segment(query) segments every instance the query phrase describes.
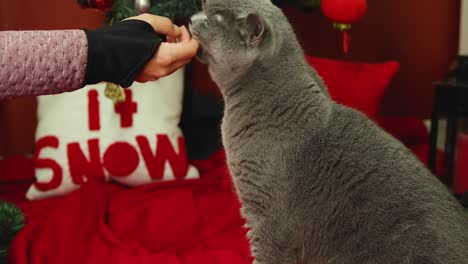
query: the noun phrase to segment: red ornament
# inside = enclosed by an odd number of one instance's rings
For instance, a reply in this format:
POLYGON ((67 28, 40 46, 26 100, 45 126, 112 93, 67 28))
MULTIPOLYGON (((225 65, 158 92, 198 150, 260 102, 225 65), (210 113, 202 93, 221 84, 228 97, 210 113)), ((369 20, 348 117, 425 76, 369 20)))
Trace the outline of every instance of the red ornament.
POLYGON ((343 49, 346 54, 349 49, 349 35, 348 31, 351 27, 351 24, 356 22, 360 20, 365 14, 367 9, 367 4, 366 0, 322 0, 321 8, 324 15, 328 18, 334 22, 334 27, 342 31, 343 35, 343 49))

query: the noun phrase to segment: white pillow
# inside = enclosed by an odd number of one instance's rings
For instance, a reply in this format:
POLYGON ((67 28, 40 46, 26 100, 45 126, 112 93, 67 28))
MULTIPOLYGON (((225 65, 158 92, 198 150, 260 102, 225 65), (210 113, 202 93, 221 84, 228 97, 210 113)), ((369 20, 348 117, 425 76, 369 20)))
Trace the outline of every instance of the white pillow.
POLYGON ((132 87, 125 89, 127 102, 115 104, 104 95, 106 83, 87 86, 74 92, 38 97, 38 126, 36 132, 35 168, 36 181, 27 192, 27 198, 31 200, 65 194, 75 189, 87 180, 114 180, 130 186, 134 186, 159 181, 199 178, 199 174, 195 167, 189 165, 182 131, 178 126, 182 109, 184 78, 182 69, 171 75, 153 82, 143 83, 134 83, 132 87))

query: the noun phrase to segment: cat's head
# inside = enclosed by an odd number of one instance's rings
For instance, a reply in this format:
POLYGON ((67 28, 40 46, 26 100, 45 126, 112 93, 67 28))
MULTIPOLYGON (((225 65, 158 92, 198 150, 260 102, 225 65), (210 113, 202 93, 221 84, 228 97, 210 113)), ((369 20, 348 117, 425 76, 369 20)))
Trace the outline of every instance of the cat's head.
POLYGON ((191 17, 190 28, 192 36, 200 42, 201 48, 198 56, 203 61, 211 65, 214 64, 218 67, 229 65, 233 70, 249 67, 256 59, 273 56, 281 44, 283 36, 277 33, 282 31, 282 25, 288 24, 283 14, 278 7, 272 4, 270 0, 205 0, 203 11, 191 17))

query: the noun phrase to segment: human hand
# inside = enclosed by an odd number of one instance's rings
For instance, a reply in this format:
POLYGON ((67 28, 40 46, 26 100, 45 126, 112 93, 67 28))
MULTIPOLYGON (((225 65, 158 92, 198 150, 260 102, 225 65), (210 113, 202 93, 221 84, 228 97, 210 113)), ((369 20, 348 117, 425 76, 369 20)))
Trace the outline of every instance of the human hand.
POLYGON ((180 35, 181 33, 180 29, 176 24, 175 26, 169 18, 155 15, 148 14, 144 13, 146 14, 143 14, 125 19, 122 21, 129 20, 140 20, 146 22, 152 26, 155 32, 171 37, 176 37, 180 35))
POLYGON ((168 18, 164 17, 147 14, 137 16, 128 19, 136 19, 144 21, 150 24, 156 32, 167 36, 166 42, 162 42, 157 51, 150 61, 145 66, 136 79, 137 82, 144 82, 153 81, 168 75, 174 72, 189 63, 196 54, 199 48, 199 44, 194 38, 193 40, 185 26, 179 27, 173 24, 168 18))

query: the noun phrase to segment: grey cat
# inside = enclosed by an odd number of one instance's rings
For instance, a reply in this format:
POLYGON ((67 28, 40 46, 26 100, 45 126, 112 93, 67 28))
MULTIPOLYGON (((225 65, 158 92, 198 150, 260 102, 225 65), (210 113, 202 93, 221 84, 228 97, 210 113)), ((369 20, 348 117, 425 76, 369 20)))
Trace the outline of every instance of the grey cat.
POLYGON ((200 58, 208 63, 211 76, 221 89, 225 102, 225 111, 221 128, 229 167, 243 207, 242 214, 246 218, 255 262, 259 264, 326 263, 468 263, 468 222, 462 208, 444 185, 439 182, 410 151, 359 112, 338 104, 329 98, 325 86, 315 72, 305 61, 303 52, 287 19, 281 11, 268 0, 207 0, 203 12, 192 17, 190 28, 192 35, 200 41, 202 49, 200 58))

